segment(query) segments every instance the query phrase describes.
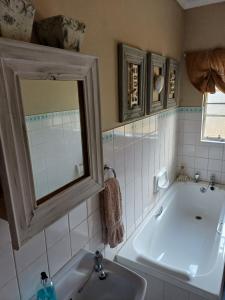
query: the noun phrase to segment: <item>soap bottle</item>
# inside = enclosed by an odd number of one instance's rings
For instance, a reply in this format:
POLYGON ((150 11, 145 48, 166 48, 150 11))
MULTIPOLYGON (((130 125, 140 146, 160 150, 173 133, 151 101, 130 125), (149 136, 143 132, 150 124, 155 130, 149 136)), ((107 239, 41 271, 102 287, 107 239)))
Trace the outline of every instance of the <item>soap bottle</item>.
POLYGON ((45 272, 42 272, 41 275, 41 282, 37 292, 37 300, 57 300, 56 295, 55 288, 53 282, 50 280, 45 272))

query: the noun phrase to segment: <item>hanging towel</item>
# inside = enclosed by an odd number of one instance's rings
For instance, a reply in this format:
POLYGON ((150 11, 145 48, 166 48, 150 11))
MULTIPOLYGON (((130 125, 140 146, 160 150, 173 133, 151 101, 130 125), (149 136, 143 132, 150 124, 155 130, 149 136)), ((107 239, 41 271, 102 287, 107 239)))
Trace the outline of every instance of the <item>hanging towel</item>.
POLYGON ((122 221, 122 200, 120 188, 118 180, 115 178, 110 178, 106 180, 104 190, 100 194, 100 205, 102 225, 103 235, 103 241, 105 244, 109 244, 111 248, 114 248, 123 241, 124 231, 124 227, 122 221))

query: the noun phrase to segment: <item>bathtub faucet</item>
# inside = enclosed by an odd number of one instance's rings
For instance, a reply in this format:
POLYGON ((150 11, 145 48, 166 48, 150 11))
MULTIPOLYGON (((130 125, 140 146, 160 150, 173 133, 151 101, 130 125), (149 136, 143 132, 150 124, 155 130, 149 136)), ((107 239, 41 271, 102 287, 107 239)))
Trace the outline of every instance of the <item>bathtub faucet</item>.
POLYGON ((213 173, 210 177, 210 181, 209 184, 210 190, 214 190, 215 189, 214 185, 215 187, 215 176, 213 173))
POLYGON ((161 206, 158 211, 155 215, 156 220, 162 213, 163 211, 163 206, 161 206))

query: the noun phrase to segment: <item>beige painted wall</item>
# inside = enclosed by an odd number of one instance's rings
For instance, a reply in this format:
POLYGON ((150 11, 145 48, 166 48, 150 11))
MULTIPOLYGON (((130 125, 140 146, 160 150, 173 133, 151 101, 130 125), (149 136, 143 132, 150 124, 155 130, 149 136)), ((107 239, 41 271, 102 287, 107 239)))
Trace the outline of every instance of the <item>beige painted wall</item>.
POLYGON ((26 116, 37 114, 41 114, 45 113, 65 111, 77 109, 79 108, 78 92, 77 81, 64 81, 42 80, 21 80, 20 84, 21 86, 22 95, 24 112, 26 116))
POLYGON ((62 0, 34 0, 37 13, 37 18, 45 18, 53 15, 62 14, 79 19, 87 24, 87 30, 81 50, 81 52, 96 55, 100 58, 100 78, 102 121, 102 126, 104 130, 112 128, 119 125, 118 120, 117 69, 117 42, 123 42, 147 50, 151 50, 180 60, 181 55, 183 38, 183 12, 175 0, 62 0))
MULTIPOLYGON (((184 51, 213 48, 216 47, 221 46, 225 47, 225 3, 220 3, 218 4, 210 5, 185 11, 185 20, 184 43, 184 51)), ((181 95, 180 106, 200 106, 202 102, 202 94, 197 91, 190 83, 186 73, 186 69, 184 66, 183 71, 182 85, 181 90, 182 90, 181 95)))

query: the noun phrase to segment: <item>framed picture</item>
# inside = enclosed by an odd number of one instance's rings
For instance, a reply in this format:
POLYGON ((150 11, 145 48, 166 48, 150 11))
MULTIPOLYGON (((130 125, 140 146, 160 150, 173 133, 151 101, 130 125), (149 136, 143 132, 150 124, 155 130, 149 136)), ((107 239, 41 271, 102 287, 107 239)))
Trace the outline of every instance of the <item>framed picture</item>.
POLYGON ((165 88, 166 65, 166 58, 158 54, 148 52, 147 57, 147 92, 146 113, 148 114, 164 109, 165 88))
POLYGON ((118 78, 119 100, 119 121, 122 122, 136 118, 144 116, 145 112, 145 97, 146 75, 146 52, 142 50, 135 48, 129 46, 122 43, 118 45, 118 78))
POLYGON ((166 66, 167 64, 166 73, 166 91, 164 107, 167 108, 178 105, 177 104, 178 94, 179 74, 179 65, 177 61, 173 59, 169 58, 167 60, 166 66))

